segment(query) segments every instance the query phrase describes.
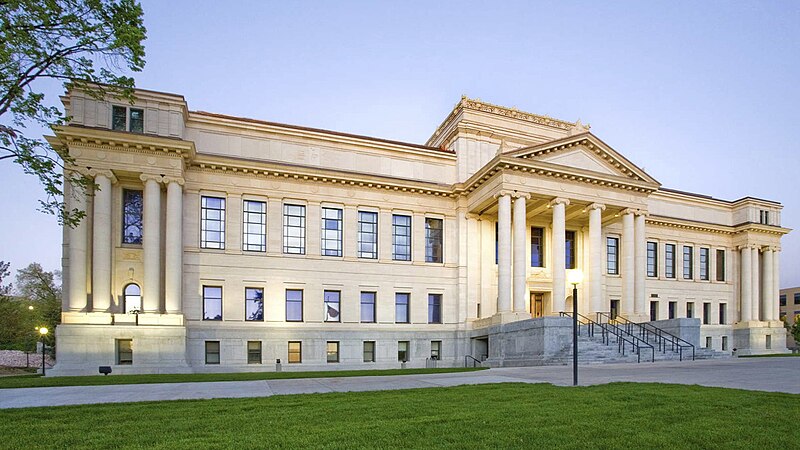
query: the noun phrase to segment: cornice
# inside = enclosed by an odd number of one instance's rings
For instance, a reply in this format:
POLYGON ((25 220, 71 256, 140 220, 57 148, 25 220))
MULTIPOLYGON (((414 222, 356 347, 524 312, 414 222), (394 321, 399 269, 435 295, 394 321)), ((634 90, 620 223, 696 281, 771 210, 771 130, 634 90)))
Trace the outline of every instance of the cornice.
POLYGON ((651 215, 646 218, 646 223, 652 225, 694 230, 698 231, 709 232, 731 235, 749 232, 761 233, 780 236, 790 233, 791 229, 777 226, 766 225, 749 222, 732 226, 692 220, 656 215, 651 215))
POLYGON ((194 142, 173 138, 168 138, 152 135, 114 131, 106 129, 91 128, 72 125, 68 126, 53 127, 56 136, 45 136, 52 145, 79 145, 84 147, 108 150, 116 150, 121 149, 125 151, 148 154, 166 154, 190 160, 196 155, 194 142))

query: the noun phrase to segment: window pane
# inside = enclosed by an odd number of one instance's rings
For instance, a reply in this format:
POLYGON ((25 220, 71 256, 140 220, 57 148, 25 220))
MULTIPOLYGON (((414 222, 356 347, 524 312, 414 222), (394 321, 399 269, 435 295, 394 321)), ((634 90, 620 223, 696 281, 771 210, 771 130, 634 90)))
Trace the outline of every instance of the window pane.
POLYGON ((668 278, 675 278, 675 244, 665 244, 665 276, 668 278))
POLYGON ((143 109, 130 108, 130 131, 136 133, 143 133, 144 113, 143 109))
POLYGON ((141 291, 138 285, 134 284, 128 284, 125 288, 123 294, 124 310, 126 314, 136 313, 141 312, 141 291))
POLYGON ((442 294, 428 294, 428 323, 442 323, 441 314, 441 304, 442 294))
POLYGON ((247 347, 248 355, 248 364, 261 364, 262 362, 261 341, 248 341, 247 347))
POLYGON ((619 273, 618 266, 618 238, 608 237, 607 240, 607 274, 617 275, 619 273))
POLYGON ((358 211, 359 220, 358 227, 358 245, 357 250, 359 258, 377 259, 377 220, 378 214, 373 212, 358 211))
POLYGON ((342 257, 342 220, 343 214, 341 209, 329 208, 322 208, 322 233, 321 252, 322 256, 331 256, 342 257))
POLYGON ((658 244, 655 242, 647 242, 647 276, 652 277, 658 277, 658 268, 657 264, 658 256, 658 244))
POLYGON ((708 272, 709 264, 709 248, 700 248, 700 280, 709 280, 709 270, 708 272))
POLYGON ((339 363, 339 342, 327 342, 327 346, 326 350, 327 356, 327 363, 339 363))
POLYGON ((363 343, 363 362, 375 362, 375 341, 367 341, 363 343))
POLYGON ((716 281, 725 281, 725 250, 720 249, 716 251, 716 281))
POLYGON ((341 322, 340 311, 340 291, 324 291, 324 297, 325 319, 326 322, 341 322))
POLYGON ((286 204, 284 207, 284 253, 291 254, 305 254, 305 206, 299 205, 292 205, 286 204))
POLYGON ((205 341, 205 364, 220 364, 220 341, 205 341))
POLYGON ((112 129, 116 131, 127 131, 126 120, 126 107, 116 106, 112 106, 112 129))
POLYGON ((539 227, 531 227, 531 267, 544 267, 544 229, 539 227))
POLYGON ((431 359, 435 360, 439 360, 441 357, 441 341, 431 341, 431 359))
POLYGON ((576 246, 575 237, 575 231, 565 231, 565 269, 574 269, 576 260, 575 257, 575 244, 576 246))
POLYGON ((374 323, 376 320, 375 312, 376 310, 375 306, 376 294, 375 292, 361 292, 361 322, 366 323, 374 323))
POLYGON ((426 262, 440 263, 443 262, 443 219, 427 218, 425 220, 426 257, 426 262))
POLYGON ((302 363, 302 346, 301 342, 297 341, 290 341, 288 344, 288 363, 302 363))
POLYGON ((303 290, 286 290, 286 321, 303 321, 303 290))
POLYGON ((225 199, 213 197, 201 197, 201 248, 221 249, 225 248, 224 236, 225 224, 225 199))
POLYGON ((404 215, 393 215, 392 236, 393 234, 393 259, 403 261, 411 261, 411 217, 404 215))
POLYGON ((693 279, 693 247, 687 246, 683 246, 683 279, 693 279))
POLYGON ((409 304, 410 294, 406 293, 396 293, 396 323, 409 323, 409 304))
POLYGON ((398 361, 405 362, 409 360, 409 341, 398 341, 398 361))
POLYGON ((142 244, 143 216, 143 198, 142 191, 138 190, 128 190, 123 190, 122 227, 123 232, 122 243, 127 244, 142 244))
POLYGON ((263 310, 263 288, 245 288, 245 320, 250 321, 263 321, 264 317, 263 310))
POLYGON ((203 297, 204 311, 203 320, 222 320, 222 287, 203 286, 203 297))
POLYGON ((243 250, 248 251, 266 252, 266 203, 258 201, 244 200, 243 203, 243 228, 244 232, 243 239, 243 250))
POLYGON ((133 361, 132 348, 132 339, 117 339, 117 365, 132 365, 133 361))

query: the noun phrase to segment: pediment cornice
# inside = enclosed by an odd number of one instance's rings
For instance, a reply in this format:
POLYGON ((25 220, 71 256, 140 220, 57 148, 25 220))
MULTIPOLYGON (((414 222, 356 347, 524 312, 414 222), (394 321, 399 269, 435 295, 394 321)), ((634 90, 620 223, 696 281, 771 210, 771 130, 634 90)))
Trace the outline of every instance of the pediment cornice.
POLYGON ((52 145, 63 145, 70 146, 78 145, 91 148, 99 148, 109 150, 121 150, 142 153, 170 154, 186 160, 192 160, 196 154, 194 142, 175 138, 168 138, 152 135, 108 130, 71 125, 67 126, 53 127, 56 136, 47 137, 48 142, 52 145))

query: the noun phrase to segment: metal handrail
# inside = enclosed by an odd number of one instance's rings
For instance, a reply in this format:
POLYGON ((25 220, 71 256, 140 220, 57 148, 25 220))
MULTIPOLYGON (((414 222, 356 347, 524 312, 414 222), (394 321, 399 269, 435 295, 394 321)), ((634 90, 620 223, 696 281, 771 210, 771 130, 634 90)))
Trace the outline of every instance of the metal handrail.
MULTIPOLYGON (((692 360, 695 361, 695 346, 689 342, 650 323, 642 323, 634 322, 618 315, 614 320, 620 321, 629 330, 635 328, 639 328, 639 334, 647 341, 650 335, 654 336, 661 352, 665 354, 667 345, 670 345, 670 350, 679 354, 679 360, 682 361, 683 351, 684 348, 691 348, 692 352, 692 360)), ((597 313, 601 315, 606 313, 597 313)))
POLYGON ((469 367, 469 360, 472 360, 472 367, 482 366, 482 365, 481 361, 477 359, 470 355, 465 355, 465 367, 469 367))
POLYGON ((654 362, 655 349, 652 344, 641 338, 615 323, 615 319, 610 316, 609 314, 601 312, 597 312, 598 322, 600 325, 608 325, 606 328, 618 337, 618 341, 622 347, 622 352, 624 356, 624 343, 629 343, 636 352, 639 360, 642 358, 640 352, 642 347, 651 349, 651 362, 654 362), (607 318, 607 323, 603 324, 603 318, 607 318), (627 336, 623 336, 624 332, 627 336))
MULTIPOLYGON (((579 320, 578 321, 580 325, 588 325, 588 336, 593 338, 594 334, 594 326, 598 324, 589 318, 578 313, 577 315, 579 320)), ((561 311, 559 316, 566 317, 572 317, 572 312, 561 311)), ((578 334, 581 334, 580 328, 578 328, 578 334)))
MULTIPOLYGON (((630 336, 632 340, 621 334, 625 331, 618 328, 613 324, 605 324, 600 321, 596 322, 581 314, 577 314, 578 318, 584 320, 583 324, 589 324, 590 336, 593 336, 595 325, 600 326, 603 344, 610 345, 610 334, 617 336, 618 352, 625 356, 626 344, 630 345, 637 355, 637 362, 641 363, 641 347, 648 348, 651 350, 651 362, 654 362, 654 354, 655 350, 651 344, 633 335, 630 336)), ((572 317, 572 313, 563 311, 559 314, 564 317, 572 317)))

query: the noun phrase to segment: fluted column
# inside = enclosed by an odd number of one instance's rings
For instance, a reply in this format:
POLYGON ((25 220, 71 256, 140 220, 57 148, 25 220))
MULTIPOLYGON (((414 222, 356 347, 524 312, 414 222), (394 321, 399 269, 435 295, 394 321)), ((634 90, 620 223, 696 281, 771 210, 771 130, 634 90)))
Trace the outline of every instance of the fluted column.
POLYGON ((527 270, 526 257, 527 253, 526 248, 527 237, 526 228, 526 202, 530 198, 530 194, 524 193, 515 193, 513 217, 513 311, 525 313, 526 309, 526 303, 528 295, 527 290, 527 270))
POLYGON ((753 321, 752 310, 752 254, 750 246, 745 245, 740 247, 741 258, 741 286, 740 293, 741 301, 740 306, 741 322, 753 321))
POLYGON ((604 204, 594 203, 588 207, 589 211, 589 242, 590 262, 588 278, 590 289, 589 289, 591 312, 598 312, 605 311, 602 295, 602 257, 603 253, 602 230, 602 211, 606 208, 604 204))
POLYGON ((751 314, 752 320, 756 321, 760 320, 760 271, 759 250, 758 246, 751 246, 751 259, 752 265, 751 276, 752 274, 751 283, 751 288, 752 292, 751 297, 751 314))
POLYGON ((780 311, 778 302, 780 293, 780 247, 773 247, 773 279, 772 296, 770 301, 772 306, 771 307, 772 314, 769 320, 776 321, 780 319, 780 311))
MULTIPOLYGON (((69 243, 68 253, 69 259, 69 288, 68 307, 69 311, 81 311, 86 309, 87 305, 87 252, 89 215, 87 214, 76 226, 68 229, 69 243)), ((80 211, 87 211, 87 199, 82 189, 70 188, 69 197, 64 200, 70 205, 70 209, 76 209, 80 211)))
POLYGON ((495 196, 498 198, 498 285, 497 312, 507 312, 511 311, 511 191, 502 191, 495 196))
POLYGON ((566 289, 565 285, 566 281, 565 241, 565 208, 569 204, 569 200, 565 198, 555 198, 549 203, 553 210, 552 233, 552 277, 553 281, 552 292, 552 305, 553 313, 557 313, 565 311, 566 303, 566 289))
POLYGON ((92 269, 92 296, 93 312, 107 312, 110 308, 112 298, 111 283, 112 244, 111 239, 111 187, 116 178, 110 170, 98 170, 94 169, 89 172, 94 178, 95 186, 93 212, 92 269))
POLYGON ((634 300, 635 298, 635 253, 634 210, 628 209, 623 212, 622 253, 622 294, 621 309, 622 315, 627 317, 635 312, 634 300))
POLYGON ((180 178, 166 178, 167 186, 166 236, 165 249, 165 309, 167 314, 176 314, 181 312, 182 290, 182 222, 183 216, 182 203, 183 195, 182 188, 184 181, 180 178))
POLYGON ((647 262, 646 257, 646 224, 645 220, 647 213, 642 211, 638 211, 635 216, 635 230, 634 228, 635 252, 634 285, 634 310, 636 315, 640 317, 647 315, 646 302, 646 291, 645 287, 646 279, 646 266, 647 262))
POLYGON ((161 191, 160 186, 162 176, 144 174, 139 177, 144 183, 143 228, 143 241, 144 285, 142 291, 142 305, 145 313, 158 313, 160 309, 160 212, 161 191))
POLYGON ((763 272, 761 292, 761 320, 767 321, 772 320, 773 288, 774 283, 773 276, 773 266, 774 260, 773 255, 773 251, 771 247, 765 247, 763 250, 763 272))

